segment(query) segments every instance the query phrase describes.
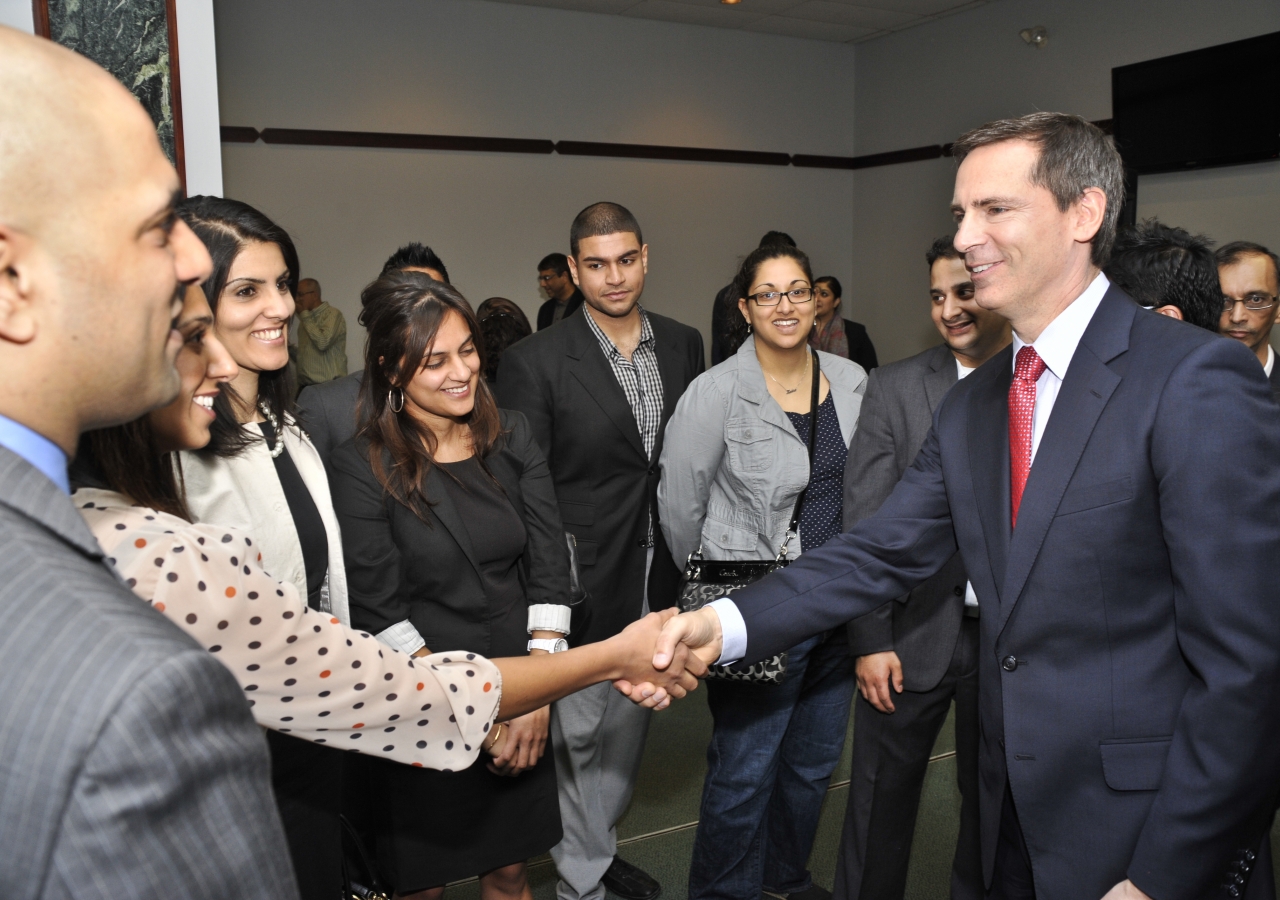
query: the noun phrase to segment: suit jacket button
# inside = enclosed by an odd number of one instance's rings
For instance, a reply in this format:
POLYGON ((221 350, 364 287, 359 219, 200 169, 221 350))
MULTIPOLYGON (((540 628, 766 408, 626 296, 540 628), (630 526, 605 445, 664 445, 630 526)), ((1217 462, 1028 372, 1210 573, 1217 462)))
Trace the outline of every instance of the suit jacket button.
POLYGON ((1015 656, 1009 655, 1002 659, 1000 664, 1003 670, 1010 672, 1015 671, 1018 666, 1019 662, 1015 656))
POLYGON ((957 585, 954 589, 954 594, 958 597, 963 596, 965 592, 963 586, 957 585))

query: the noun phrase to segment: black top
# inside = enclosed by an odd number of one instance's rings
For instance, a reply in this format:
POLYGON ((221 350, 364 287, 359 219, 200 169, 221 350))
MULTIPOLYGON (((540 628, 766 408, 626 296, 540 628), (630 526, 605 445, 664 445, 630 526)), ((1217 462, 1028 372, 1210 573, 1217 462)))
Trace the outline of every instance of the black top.
MULTIPOLYGON (((800 525, 801 549, 806 552, 823 544, 842 530, 843 480, 848 448, 844 442, 831 390, 819 407, 814 459, 810 480, 801 514, 800 525)), ((801 439, 807 442, 809 431, 809 414, 786 412, 801 439)))
MULTIPOLYGON (((307 582, 307 604, 314 609, 320 609, 321 592, 328 570, 328 548, 326 528, 313 498, 286 448, 273 460, 300 542, 307 582)), ((274 429, 268 421, 257 424, 269 447, 274 447, 278 438, 274 429)))
POLYGON ((865 327, 861 324, 845 318, 844 324, 850 359, 868 372, 878 367, 878 358, 873 344, 865 327))
MULTIPOLYGON (((554 319, 554 314, 557 302, 553 297, 540 306, 537 318, 537 330, 542 330, 556 323, 554 319)), ((575 291, 567 301, 560 321, 564 321, 576 312, 583 304, 585 299, 580 290, 575 287, 575 291)))

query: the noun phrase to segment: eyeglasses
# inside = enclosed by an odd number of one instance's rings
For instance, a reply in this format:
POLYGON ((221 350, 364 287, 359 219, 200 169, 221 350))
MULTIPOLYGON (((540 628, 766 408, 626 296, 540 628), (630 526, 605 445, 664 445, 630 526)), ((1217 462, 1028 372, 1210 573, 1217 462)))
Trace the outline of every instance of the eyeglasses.
POLYGON ((1260 293, 1253 293, 1238 299, 1223 295, 1223 313, 1231 311, 1237 303, 1243 303, 1246 309, 1257 311, 1269 309, 1277 303, 1277 296, 1260 293))
POLYGON ((784 292, 768 291, 749 295, 746 299, 754 302, 760 307, 772 307, 778 305, 783 297, 789 297, 791 302, 797 304, 809 302, 813 299, 813 290, 808 287, 803 287, 784 292))

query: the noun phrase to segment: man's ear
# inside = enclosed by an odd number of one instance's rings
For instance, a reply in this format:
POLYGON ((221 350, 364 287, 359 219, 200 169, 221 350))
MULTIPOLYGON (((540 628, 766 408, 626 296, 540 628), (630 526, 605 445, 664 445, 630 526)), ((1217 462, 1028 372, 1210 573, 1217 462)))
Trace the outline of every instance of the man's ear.
POLYGON ((1176 306, 1170 304, 1154 308, 1154 312, 1158 314, 1185 321, 1182 311, 1176 306))
POLYGON ((643 244, 641 250, 641 255, 642 269, 643 273, 647 275, 648 261, 648 244, 643 244))
POLYGON ((29 343, 37 333, 36 319, 32 307, 34 288, 34 245, 30 238, 26 237, 7 225, 0 224, 0 342, 19 344, 29 343))
POLYGON ((1103 191, 1096 187, 1089 187, 1083 191, 1075 206, 1075 240, 1082 242, 1089 242, 1095 238, 1104 221, 1109 200, 1103 191))
POLYGON ((571 278, 575 285, 580 288, 580 284, 576 259, 572 256, 568 256, 567 261, 571 278))

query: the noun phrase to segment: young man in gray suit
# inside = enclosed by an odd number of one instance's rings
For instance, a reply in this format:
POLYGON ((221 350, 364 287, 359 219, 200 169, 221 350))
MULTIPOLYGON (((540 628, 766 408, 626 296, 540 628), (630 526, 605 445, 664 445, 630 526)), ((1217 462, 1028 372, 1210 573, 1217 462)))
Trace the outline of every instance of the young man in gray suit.
MULTIPOLYGON (((851 785, 837 866, 834 896, 840 900, 891 900, 903 897, 919 801, 930 753, 954 700, 957 778, 962 798, 960 833, 952 870, 952 900, 981 900, 984 894, 978 839, 978 713, 977 700, 978 606, 958 552, 939 572, 905 596, 849 623, 848 634, 860 695, 856 701, 851 785)), ((925 255, 930 274, 931 319, 945 342, 917 355, 872 371, 846 465, 844 519, 846 529, 875 513, 910 466, 929 431, 934 411, 950 388, 1010 343, 1009 321, 977 305, 972 280, 950 235, 935 241, 925 255)))
POLYGON ((216 658, 127 589, 112 570, 68 496, 67 462, 82 432, 129 421, 173 399, 179 387, 174 361, 183 339, 172 327, 186 289, 210 274, 210 255, 173 210, 181 186, 141 105, 105 71, 51 42, 0 27, 0 443, 0 894, 5 900, 186 897, 288 899, 298 894, 271 795, 267 748, 237 682, 216 658))

